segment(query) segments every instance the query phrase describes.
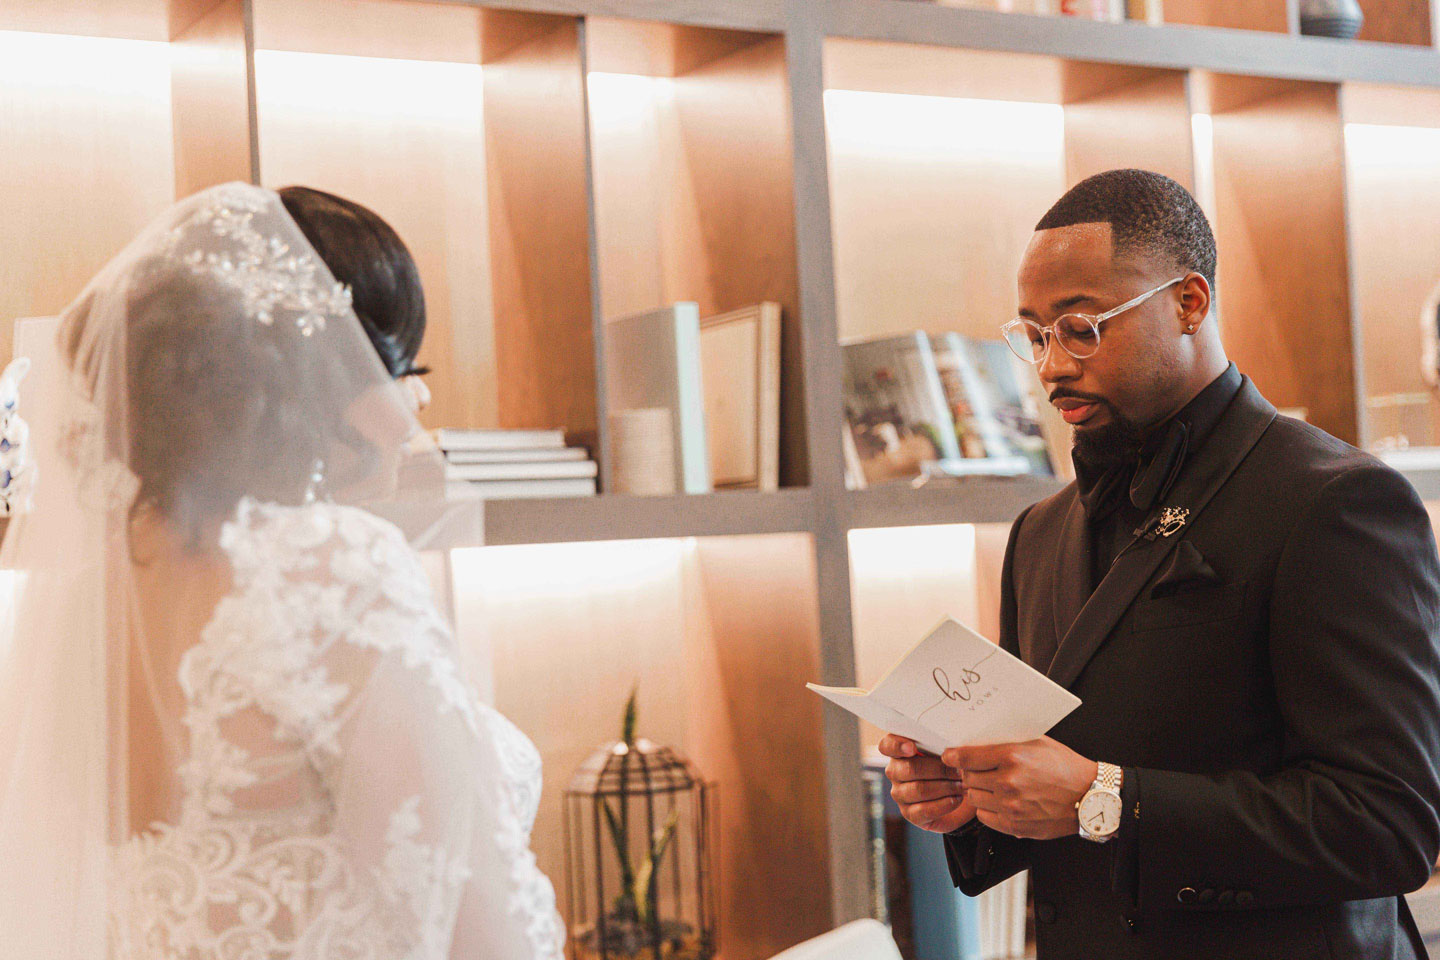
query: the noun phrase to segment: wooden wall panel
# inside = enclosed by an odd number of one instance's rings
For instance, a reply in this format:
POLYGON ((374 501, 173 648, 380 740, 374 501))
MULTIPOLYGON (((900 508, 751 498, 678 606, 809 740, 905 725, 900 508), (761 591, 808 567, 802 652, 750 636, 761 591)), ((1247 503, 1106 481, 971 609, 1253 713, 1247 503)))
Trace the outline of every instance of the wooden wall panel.
POLYGON ((1290 14, 1288 8, 1295 0, 1286 3, 1275 0, 1229 0, 1223 3, 1212 0, 1164 0, 1164 20, 1168 23, 1267 31, 1283 33, 1290 31, 1290 14))
POLYGON ((1126 165, 1158 170, 1188 186, 1193 183, 1186 81, 1181 73, 984 52, 913 48, 932 71, 923 74, 891 47, 886 61, 872 44, 832 44, 826 95, 839 322, 841 338, 891 335, 916 329, 993 338, 1015 309, 1014 274, 1034 225, 1067 186, 1092 173, 1126 165), (1017 72, 1025 81, 1002 85, 997 78, 1017 72))
MULTIPOLYGON (((861 687, 872 687, 884 673, 945 617, 953 617, 983 632, 976 576, 976 529, 973 524, 854 530, 850 533, 851 601, 854 624, 857 681, 861 687)), ((862 748, 870 752, 883 732, 862 721, 862 748)))
POLYGON ((402 0, 251 0, 255 8, 256 42, 260 49, 475 64, 481 62, 481 11, 468 5, 402 0))
POLYGON ((434 401, 421 417, 427 426, 495 427, 502 421, 492 315, 485 180, 487 164, 482 68, 477 65, 260 50, 255 54, 261 175, 266 186, 305 185, 331 191, 371 207, 395 227, 416 258, 425 288, 429 323, 420 362, 434 368, 429 381, 434 401))
POLYGON ((176 198, 228 181, 258 182, 258 133, 252 113, 253 61, 247 42, 247 17, 244 0, 223 0, 173 41, 172 109, 174 136, 176 198))
MULTIPOLYGON (((1307 408, 1311 422, 1346 441, 1358 440, 1345 226, 1344 146, 1335 87, 1295 82, 1285 92, 1213 115, 1214 171, 1222 335, 1229 355, 1277 406, 1307 408)), ((1212 81, 1223 86, 1228 79, 1216 76, 1212 81)))
POLYGON ((1066 182, 1071 186, 1088 176, 1121 166, 1137 167, 1161 173, 1194 190, 1194 181, 1191 148, 1191 116, 1186 93, 1187 81, 1185 74, 1175 72, 1158 74, 1152 73, 1136 82, 1100 90, 1083 100, 1065 104, 1066 182))
MULTIPOLYGON (((678 165, 680 132, 674 104, 674 81, 647 75, 598 72, 588 78, 599 273, 602 317, 608 320, 656 308, 675 299, 699 299, 705 291, 694 289, 695 268, 688 266, 697 260, 698 230, 684 170, 678 165)), ((591 27, 591 50, 600 51, 591 27)))
POLYGON ((460 552, 454 558, 458 628, 469 655, 491 664, 495 705, 535 741, 544 760, 545 786, 533 843, 541 868, 554 879, 563 904, 562 794, 571 774, 594 749, 618 737, 625 699, 633 686, 639 688, 639 734, 677 748, 719 785, 721 945, 725 960, 761 960, 830 926, 822 754, 819 739, 821 701, 802 686, 818 674, 818 632, 810 542, 804 535, 487 548, 460 552))
POLYGON ((782 305, 782 485, 804 485, 807 476, 790 137, 782 40, 723 32, 718 40, 704 31, 678 31, 656 25, 595 21, 589 26, 590 102, 602 315, 611 319, 679 301, 696 300, 704 317, 771 299, 782 305), (665 71, 693 62, 700 65, 672 80, 665 71), (614 74, 603 67, 633 71, 614 74))
POLYGON ((830 897, 823 745, 821 741, 821 700, 803 687, 819 675, 819 635, 812 550, 808 536, 707 538, 695 543, 698 578, 708 630, 696 633, 687 656, 689 739, 695 761, 720 784, 722 913, 720 948, 724 960, 765 960, 781 950, 830 929, 830 897))
POLYGON ((1064 62, 1050 57, 985 50, 962 50, 953 48, 872 41, 830 40, 825 44, 825 82, 828 89, 1046 103, 1061 102, 1066 82, 1064 62))
POLYGON ((1370 409, 1367 443, 1403 431, 1411 445, 1440 444, 1440 402, 1422 375, 1421 307, 1440 281, 1440 163, 1440 92, 1354 87, 1342 91, 1346 136, 1347 206, 1357 315, 1361 333, 1365 393, 1371 398, 1402 394, 1429 395, 1429 402, 1401 407, 1379 407, 1370 409))
POLYGON ((959 332, 992 339, 1015 311, 1015 273, 1035 223, 1064 190, 1063 115, 1059 105, 970 100, 831 90, 826 97, 839 334, 843 338, 892 335, 917 329, 959 332))
POLYGON ((187 29, 216 0, 0 0, 0 30, 12 30, 70 34, 83 36, 165 41, 187 29))
POLYGON ((0 326, 0 363, 11 356, 11 322, 18 317, 54 314, 70 303, 92 276, 148 223, 172 202, 174 194, 172 139, 170 51, 161 43, 97 38, 0 34, 0 131, 4 131, 4 149, 0 151, 0 326))
POLYGON ((584 92, 578 26, 574 21, 555 19, 553 28, 485 65, 486 144, 488 167, 500 423, 503 427, 564 428, 580 442, 596 445, 597 403, 590 283, 584 92))
POLYGON ((1358 39, 1364 40, 1426 46, 1432 46, 1434 42, 1432 33, 1433 25, 1432 0, 1367 0, 1362 4, 1365 20, 1358 39))
POLYGON ((778 302, 782 308, 781 354, 780 483, 786 486, 805 485, 808 480, 800 310, 795 248, 795 214, 789 110, 783 39, 771 38, 709 61, 675 80, 675 99, 682 138, 683 160, 691 187, 700 243, 698 264, 704 275, 694 278, 703 291, 702 316, 722 313, 767 300, 778 302))
POLYGON ((532 841, 540 868, 553 880, 562 905, 565 901, 562 795, 573 772, 593 750, 618 737, 625 701, 632 687, 638 688, 639 734, 684 752, 690 750, 688 697, 683 681, 692 644, 698 643, 696 625, 705 625, 701 600, 693 588, 693 542, 661 540, 488 548, 459 551, 453 555, 458 634, 468 658, 487 665, 496 707, 535 741, 543 759, 544 789, 532 841))

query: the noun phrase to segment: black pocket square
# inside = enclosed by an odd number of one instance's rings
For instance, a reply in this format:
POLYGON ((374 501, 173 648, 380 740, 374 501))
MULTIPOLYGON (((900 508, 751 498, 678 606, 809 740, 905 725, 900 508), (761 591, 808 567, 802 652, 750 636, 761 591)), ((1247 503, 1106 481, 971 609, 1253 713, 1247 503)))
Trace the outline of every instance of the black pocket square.
POLYGON ((1149 594, 1152 599, 1171 595, 1200 587, 1223 583, 1221 578, 1190 541, 1185 540, 1180 542, 1163 573, 1155 582, 1149 594))

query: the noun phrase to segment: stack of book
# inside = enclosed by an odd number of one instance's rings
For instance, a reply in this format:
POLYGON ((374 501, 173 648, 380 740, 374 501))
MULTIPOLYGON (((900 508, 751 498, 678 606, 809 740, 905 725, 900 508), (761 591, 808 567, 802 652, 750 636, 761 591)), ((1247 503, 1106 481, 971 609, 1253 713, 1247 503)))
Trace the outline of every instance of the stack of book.
POLYGON ((566 447, 562 430, 504 430, 440 429, 435 432, 435 440, 446 458, 446 482, 461 490, 489 499, 538 498, 590 496, 596 493, 597 465, 584 447, 566 447))

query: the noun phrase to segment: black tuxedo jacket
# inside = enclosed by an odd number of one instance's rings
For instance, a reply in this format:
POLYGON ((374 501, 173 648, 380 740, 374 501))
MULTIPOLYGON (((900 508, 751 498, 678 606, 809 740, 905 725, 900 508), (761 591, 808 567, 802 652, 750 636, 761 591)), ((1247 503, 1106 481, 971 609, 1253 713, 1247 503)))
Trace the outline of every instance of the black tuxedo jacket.
POLYGON ((1012 526, 1002 577, 1001 643, 1083 700, 1050 734, 1085 756, 1124 767, 1125 820, 1116 839, 1102 845, 1076 837, 1041 842, 1014 838, 972 823, 945 838, 953 880, 972 896, 1025 868, 1032 870, 1039 960, 1424 958, 1425 953, 1401 894, 1424 885, 1440 852, 1440 566, 1428 514, 1408 481, 1376 459, 1304 423, 1279 416, 1247 378, 1202 447, 1188 459, 1162 506, 1188 508, 1186 522, 1166 537, 1154 531, 1121 554, 1091 594, 1088 524, 1074 484, 1028 509, 1012 526))

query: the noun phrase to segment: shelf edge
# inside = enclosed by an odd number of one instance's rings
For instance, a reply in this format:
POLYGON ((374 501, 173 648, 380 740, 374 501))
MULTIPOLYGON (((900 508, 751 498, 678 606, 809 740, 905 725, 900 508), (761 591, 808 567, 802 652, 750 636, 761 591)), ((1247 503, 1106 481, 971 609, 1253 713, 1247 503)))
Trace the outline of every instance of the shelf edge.
POLYGON ((911 0, 827 0, 818 18, 827 37, 913 43, 1042 55, 1177 70, 1202 69, 1225 73, 1327 82, 1353 81, 1440 88, 1440 50, 1418 46, 1360 41, 1343 41, 1266 32, 1172 24, 1156 28, 1139 22, 1107 23, 1060 16, 1038 16, 943 6, 911 0))

